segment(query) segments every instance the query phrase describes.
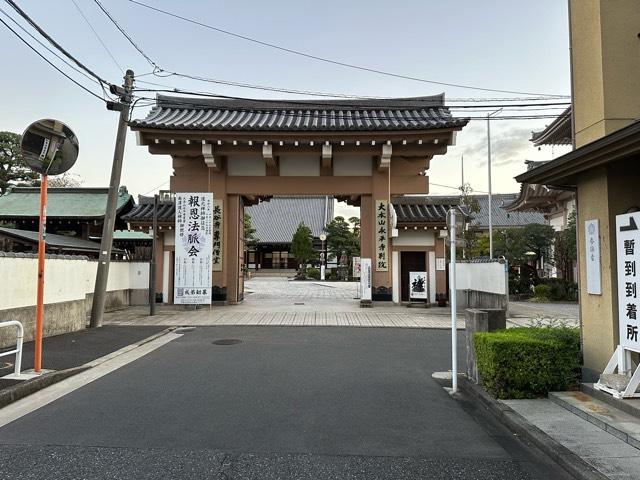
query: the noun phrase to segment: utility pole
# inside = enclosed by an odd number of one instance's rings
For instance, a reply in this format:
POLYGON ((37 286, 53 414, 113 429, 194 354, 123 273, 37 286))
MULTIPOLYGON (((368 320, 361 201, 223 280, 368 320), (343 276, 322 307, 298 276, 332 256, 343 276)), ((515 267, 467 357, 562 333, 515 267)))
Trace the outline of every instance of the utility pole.
POLYGON ((91 312, 90 327, 102 327, 107 284, 111 255, 113 235, 123 161, 123 157, 131 102, 131 93, 133 89, 134 75, 133 70, 127 70, 124 79, 123 87, 111 86, 111 92, 120 96, 120 102, 108 102, 106 108, 120 112, 116 141, 114 152, 108 196, 102 235, 100 252, 91 312))
POLYGON ((491 150, 490 118, 490 117, 502 111, 502 108, 501 108, 491 113, 487 114, 487 136, 488 182, 488 209, 489 231, 489 255, 490 259, 493 259, 493 233, 492 210, 492 188, 491 169, 492 165, 491 150))
POLYGON ((158 194, 154 195, 152 230, 152 248, 150 266, 149 300, 150 309, 148 314, 151 316, 155 315, 156 311, 156 247, 157 225, 158 194))
POLYGON ((457 302, 456 267, 456 212, 454 207, 449 210, 447 218, 449 223, 450 245, 450 264, 449 279, 451 319, 451 335, 452 355, 451 359, 452 363, 452 392, 455 394, 457 390, 457 302))

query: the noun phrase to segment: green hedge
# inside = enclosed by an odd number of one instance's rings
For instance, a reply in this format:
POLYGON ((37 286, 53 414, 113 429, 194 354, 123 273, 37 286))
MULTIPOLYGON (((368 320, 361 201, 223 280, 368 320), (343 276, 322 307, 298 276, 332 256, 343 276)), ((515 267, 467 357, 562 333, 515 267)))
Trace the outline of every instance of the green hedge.
POLYGON ((578 329, 562 327, 556 328, 544 327, 540 328, 515 328, 490 332, 477 332, 474 337, 478 370, 482 383, 487 392, 498 398, 533 398, 546 395, 549 391, 570 389, 578 384, 580 369, 580 345, 578 329))
POLYGON ((321 273, 319 269, 318 268, 310 267, 309 269, 308 267, 306 272, 308 277, 315 280, 320 280, 321 273))

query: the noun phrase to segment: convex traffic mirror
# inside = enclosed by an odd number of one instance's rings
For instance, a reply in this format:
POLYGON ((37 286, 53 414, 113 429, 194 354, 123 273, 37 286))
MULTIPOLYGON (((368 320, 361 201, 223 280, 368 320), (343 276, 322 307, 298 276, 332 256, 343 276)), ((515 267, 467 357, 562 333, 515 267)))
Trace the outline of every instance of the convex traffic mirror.
POLYGON ((33 171, 45 175, 58 175, 66 172, 75 164, 79 151, 78 139, 72 130, 61 121, 50 119, 43 119, 33 123, 27 128, 22 137, 21 147, 25 162, 33 171))

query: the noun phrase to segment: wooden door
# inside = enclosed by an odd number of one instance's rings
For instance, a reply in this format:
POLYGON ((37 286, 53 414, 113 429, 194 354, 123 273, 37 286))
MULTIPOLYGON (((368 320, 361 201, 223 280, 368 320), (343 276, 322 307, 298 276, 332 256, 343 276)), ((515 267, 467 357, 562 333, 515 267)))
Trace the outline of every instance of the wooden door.
POLYGON ((409 272, 414 271, 419 271, 426 272, 426 257, 427 253, 423 251, 411 252, 413 251, 406 252, 400 252, 401 260, 401 277, 400 281, 401 297, 401 301, 409 301, 409 272))

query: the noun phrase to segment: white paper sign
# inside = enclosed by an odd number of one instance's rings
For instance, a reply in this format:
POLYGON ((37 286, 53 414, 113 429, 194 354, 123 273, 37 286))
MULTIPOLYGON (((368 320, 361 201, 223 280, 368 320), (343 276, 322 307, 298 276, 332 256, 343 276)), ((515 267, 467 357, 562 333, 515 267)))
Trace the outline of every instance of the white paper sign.
POLYGON ((213 205, 213 193, 176 193, 175 204, 175 226, 176 230, 175 245, 174 304, 211 304, 212 268, 212 239, 213 223, 212 219, 213 205))
POLYGON ((372 301, 372 260, 369 258, 361 258, 360 264, 361 270, 360 284, 361 292, 361 299, 372 301))
POLYGON ((618 283, 618 309, 620 344, 627 349, 640 352, 639 330, 640 326, 638 312, 638 296, 640 292, 638 287, 640 271, 640 212, 627 214, 616 216, 617 269, 618 283))
POLYGON ((356 278, 361 278, 361 268, 360 257, 353 257, 352 260, 352 267, 353 277, 356 278))
POLYGON ((443 271, 446 269, 446 265, 445 258, 441 257, 437 257, 439 258, 436 258, 436 270, 439 271, 443 271))
POLYGON ((591 294, 602 295, 601 282, 600 244, 599 231, 599 221, 596 219, 585 221, 586 261, 587 293, 591 294))
POLYGON ((428 296, 427 295, 428 289, 427 272, 409 272, 409 296, 410 300, 416 299, 421 300, 427 300, 428 296))

